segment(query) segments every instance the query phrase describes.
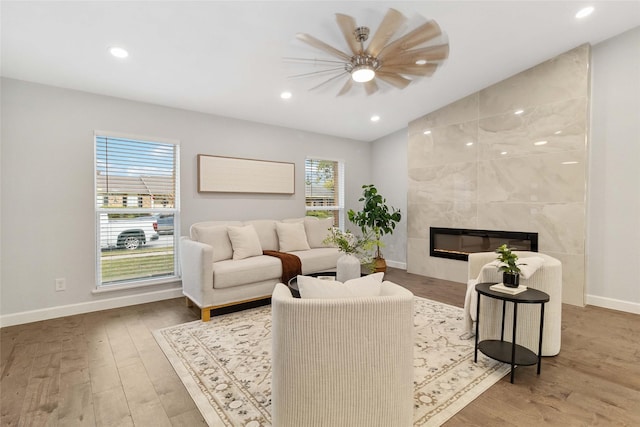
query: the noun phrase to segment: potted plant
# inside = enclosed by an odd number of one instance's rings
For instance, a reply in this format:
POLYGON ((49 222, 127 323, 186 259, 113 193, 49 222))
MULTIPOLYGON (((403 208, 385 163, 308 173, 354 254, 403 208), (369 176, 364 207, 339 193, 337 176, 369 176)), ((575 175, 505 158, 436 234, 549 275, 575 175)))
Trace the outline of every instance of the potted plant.
POLYGON ((503 272, 503 284, 508 287, 518 287, 519 285, 520 268, 517 264, 518 256, 505 244, 503 244, 494 251, 500 255, 496 258, 501 264, 498 269, 503 272))
POLYGON ((363 196, 358 200, 364 202, 362 210, 358 212, 351 210, 348 211, 348 217, 350 221, 359 226, 364 235, 372 234, 374 238, 374 242, 376 246, 375 267, 375 272, 386 271, 386 262, 383 257, 380 250, 384 245, 380 238, 386 234, 392 234, 396 225, 401 219, 401 215, 400 210, 386 206, 386 199, 381 196, 374 185, 363 185, 363 196))

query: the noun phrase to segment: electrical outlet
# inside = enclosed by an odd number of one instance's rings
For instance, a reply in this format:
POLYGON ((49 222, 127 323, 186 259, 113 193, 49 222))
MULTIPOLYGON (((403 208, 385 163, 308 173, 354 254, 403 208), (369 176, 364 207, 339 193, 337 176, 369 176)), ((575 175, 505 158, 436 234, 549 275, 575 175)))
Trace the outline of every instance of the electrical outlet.
POLYGON ((66 290, 66 279, 64 278, 57 278, 59 279, 55 279, 55 290, 58 291, 62 291, 66 290))

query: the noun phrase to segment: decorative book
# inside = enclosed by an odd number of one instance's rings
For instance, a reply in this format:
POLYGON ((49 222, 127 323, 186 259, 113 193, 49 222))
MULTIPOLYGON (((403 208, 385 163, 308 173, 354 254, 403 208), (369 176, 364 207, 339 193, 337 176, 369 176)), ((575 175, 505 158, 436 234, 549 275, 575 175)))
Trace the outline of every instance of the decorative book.
POLYGON ((514 295, 518 294, 527 290, 526 286, 521 285, 516 288, 508 287, 503 284, 504 283, 499 283, 490 286, 490 290, 506 293, 513 295, 514 295))

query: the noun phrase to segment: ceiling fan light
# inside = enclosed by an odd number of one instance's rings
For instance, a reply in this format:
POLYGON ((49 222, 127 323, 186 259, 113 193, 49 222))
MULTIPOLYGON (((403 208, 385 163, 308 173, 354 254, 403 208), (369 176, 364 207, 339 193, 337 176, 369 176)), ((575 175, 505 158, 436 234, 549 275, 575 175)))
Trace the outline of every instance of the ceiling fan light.
POLYGON ((370 81, 375 77, 375 72, 370 66, 364 65, 359 65, 354 67, 351 73, 351 76, 354 81, 362 83, 370 81))

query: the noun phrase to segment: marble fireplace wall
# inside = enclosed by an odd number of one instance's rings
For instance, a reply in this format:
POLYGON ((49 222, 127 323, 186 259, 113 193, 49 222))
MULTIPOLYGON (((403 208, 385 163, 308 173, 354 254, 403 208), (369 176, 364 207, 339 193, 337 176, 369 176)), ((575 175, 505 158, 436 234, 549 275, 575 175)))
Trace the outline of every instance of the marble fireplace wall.
POLYGON ((535 232, 539 233, 539 250, 559 259, 563 262, 563 302, 584 306, 585 216, 590 45, 583 45, 413 121, 409 125, 408 162, 409 179, 408 188, 407 270, 412 273, 461 282, 467 281, 467 262, 429 257, 429 226, 535 232))

